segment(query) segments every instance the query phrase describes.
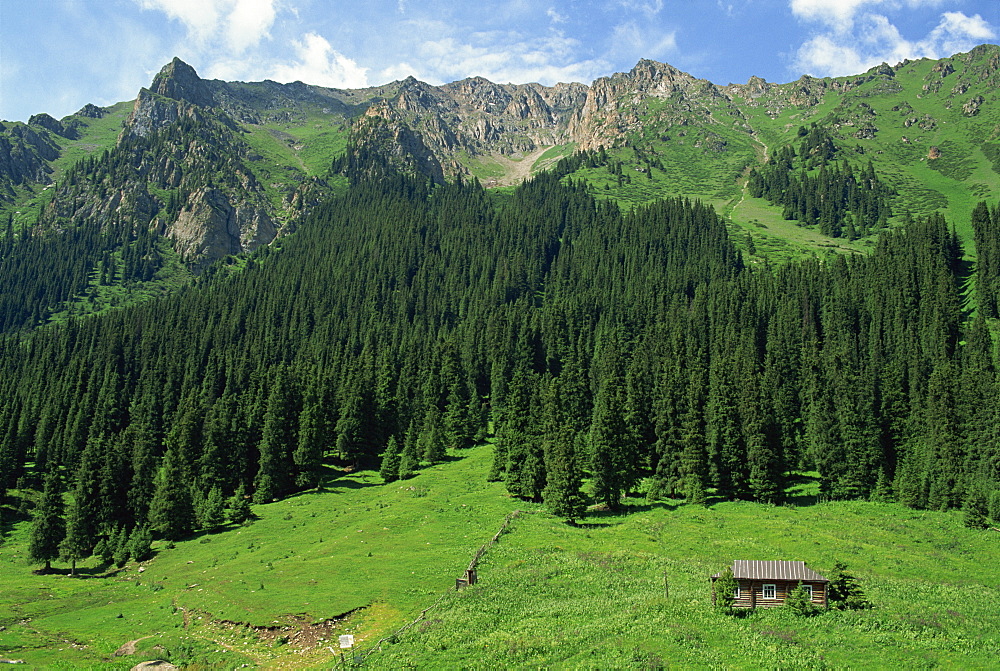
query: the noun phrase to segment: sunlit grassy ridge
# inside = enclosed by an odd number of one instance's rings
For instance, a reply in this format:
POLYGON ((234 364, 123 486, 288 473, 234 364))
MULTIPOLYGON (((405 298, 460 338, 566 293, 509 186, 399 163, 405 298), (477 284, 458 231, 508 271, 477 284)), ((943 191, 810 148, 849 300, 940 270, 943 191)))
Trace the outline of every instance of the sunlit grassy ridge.
MULTIPOLYGON (((326 644, 305 649, 242 625, 292 627, 353 613, 331 632, 352 632, 375 668, 484 666, 489 667, 647 668, 659 665, 703 668, 939 666, 949 668, 991 668, 1000 652, 1000 579, 989 567, 997 555, 1000 533, 965 530, 957 513, 917 512, 897 505, 857 502, 777 507, 746 503, 717 503, 708 508, 632 499, 625 514, 591 513, 580 527, 570 527, 533 504, 509 498, 498 483, 484 483, 492 448, 470 449, 410 480, 384 485, 374 473, 333 474, 325 490, 254 508, 260 518, 251 525, 194 537, 168 548, 159 542, 155 559, 103 578, 95 559, 81 568, 85 578, 32 574, 23 559, 29 524, 19 523, 0 546, 4 588, 0 595, 0 658, 20 659, 42 668, 129 668, 142 659, 169 658, 176 662, 323 668, 335 661, 326 644), (803 560, 822 574, 840 559, 860 578, 876 609, 853 613, 830 612, 807 620, 779 611, 763 611, 744 618, 722 617, 711 610, 708 576, 738 558, 803 560), (524 511, 479 564, 479 584, 461 592, 450 591, 477 549, 496 532, 505 516, 515 508, 524 511), (413 627, 372 653, 375 644, 446 594, 442 602, 413 627), (124 643, 142 638, 134 656, 112 657, 124 643)), ((793 493, 801 503, 813 500, 809 481, 793 493)))

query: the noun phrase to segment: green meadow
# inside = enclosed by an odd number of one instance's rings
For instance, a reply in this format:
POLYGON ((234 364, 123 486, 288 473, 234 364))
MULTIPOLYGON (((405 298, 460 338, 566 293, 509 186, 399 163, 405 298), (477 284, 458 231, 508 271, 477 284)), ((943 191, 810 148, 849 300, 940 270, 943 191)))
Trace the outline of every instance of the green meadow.
POLYGON ((994 668, 1000 655, 1000 578, 990 567, 1000 551, 1000 532, 966 530, 959 514, 916 511, 894 504, 859 502, 815 503, 815 482, 804 475, 788 494, 796 505, 771 506, 749 503, 715 503, 706 507, 632 497, 622 513, 591 512, 575 527, 547 514, 541 506, 511 498, 499 483, 484 483, 493 449, 485 445, 462 452, 408 480, 384 485, 375 472, 330 473, 324 490, 255 508, 256 522, 199 535, 173 545, 156 542, 154 559, 115 572, 92 558, 71 578, 65 565, 55 564, 56 573, 38 576, 24 560, 30 524, 23 520, 4 528, 0 557, 0 660, 22 660, 27 668, 126 669, 144 660, 163 659, 194 668, 327 668, 340 662, 337 635, 352 633, 363 665, 375 668, 994 668), (857 576, 875 608, 803 618, 779 608, 732 616, 712 610, 708 577, 739 558, 802 560, 823 574, 840 560, 857 576), (456 593, 455 580, 514 510, 522 511, 480 561, 478 584, 456 593))

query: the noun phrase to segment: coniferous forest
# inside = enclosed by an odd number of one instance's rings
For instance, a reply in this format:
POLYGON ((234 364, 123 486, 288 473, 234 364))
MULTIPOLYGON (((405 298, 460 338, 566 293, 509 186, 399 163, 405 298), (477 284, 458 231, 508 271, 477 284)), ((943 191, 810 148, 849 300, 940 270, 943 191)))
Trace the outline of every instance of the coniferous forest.
MULTIPOLYGON (((938 215, 920 218, 882 236, 871 256, 812 258, 779 267, 747 267, 713 208, 677 198, 627 211, 595 199, 556 168, 505 194, 490 194, 475 183, 443 184, 394 172, 377 152, 357 150, 336 166, 349 173, 352 188, 316 207, 296 232, 251 255, 245 264, 217 265, 175 296, 2 338, 0 347, 0 491, 26 485, 43 491, 30 551, 37 562, 81 559, 96 553, 140 556, 153 536, 172 540, 247 514, 247 500, 262 503, 322 485, 322 467, 379 468, 385 480, 404 479, 447 453, 495 435, 494 465, 482 478, 502 481, 512 495, 540 502, 566 520, 580 520, 590 504, 616 509, 626 496, 675 497, 702 504, 712 497, 779 503, 793 472, 818 471, 824 498, 871 498, 936 510, 964 507, 973 521, 1000 518, 1000 413, 996 359, 985 317, 996 314, 997 284, 994 242, 1000 238, 1000 211, 983 202, 972 214, 981 262, 970 272, 954 229, 938 215), (975 285, 981 308, 971 316, 965 299, 975 285)), ((8 232, 3 252, 32 241, 8 232)))

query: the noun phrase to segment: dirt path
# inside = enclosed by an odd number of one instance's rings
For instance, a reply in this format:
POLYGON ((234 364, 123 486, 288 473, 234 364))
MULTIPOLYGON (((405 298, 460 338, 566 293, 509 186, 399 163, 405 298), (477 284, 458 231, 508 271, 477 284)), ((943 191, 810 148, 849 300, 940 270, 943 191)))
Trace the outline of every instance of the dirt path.
POLYGON ((153 637, 153 635, 149 635, 128 642, 120 647, 114 654, 115 657, 127 656, 135 654, 137 650, 137 644, 142 641, 153 637))

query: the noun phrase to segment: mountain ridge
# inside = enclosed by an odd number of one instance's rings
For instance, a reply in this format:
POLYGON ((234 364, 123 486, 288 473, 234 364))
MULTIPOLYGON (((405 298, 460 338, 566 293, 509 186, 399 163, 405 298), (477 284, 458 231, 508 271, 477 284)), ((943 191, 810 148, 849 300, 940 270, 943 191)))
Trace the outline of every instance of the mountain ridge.
POLYGON ((596 197, 611 199, 627 207, 677 195, 705 200, 731 220, 735 232, 752 233, 770 242, 757 248, 764 254, 791 255, 819 250, 865 251, 865 244, 831 239, 782 221, 780 208, 746 197, 748 171, 766 162, 775 149, 800 142, 799 130, 816 123, 830 132, 837 161, 853 162, 859 170, 870 160, 900 196, 896 212, 928 213, 942 209, 952 220, 966 217, 976 201, 1000 190, 1000 117, 996 112, 1000 82, 1000 46, 982 45, 965 54, 876 66, 856 76, 818 79, 807 75, 783 85, 752 76, 745 84, 717 85, 664 63, 642 58, 631 70, 597 78, 592 83, 498 84, 477 76, 435 86, 411 77, 364 89, 336 89, 296 82, 225 82, 200 77, 194 67, 175 57, 132 100, 103 109, 90 104, 60 121, 40 113, 27 123, 0 123, 0 216, 10 215, 14 228, 63 230, 75 226, 106 226, 113 219, 168 241, 157 267, 175 267, 170 255, 195 275, 221 259, 249 252, 295 229, 296 222, 325 196, 344 187, 344 178, 329 169, 350 143, 376 148, 405 171, 418 172, 435 181, 476 178, 486 187, 509 186, 582 150, 600 156, 572 174, 588 183, 596 197))

